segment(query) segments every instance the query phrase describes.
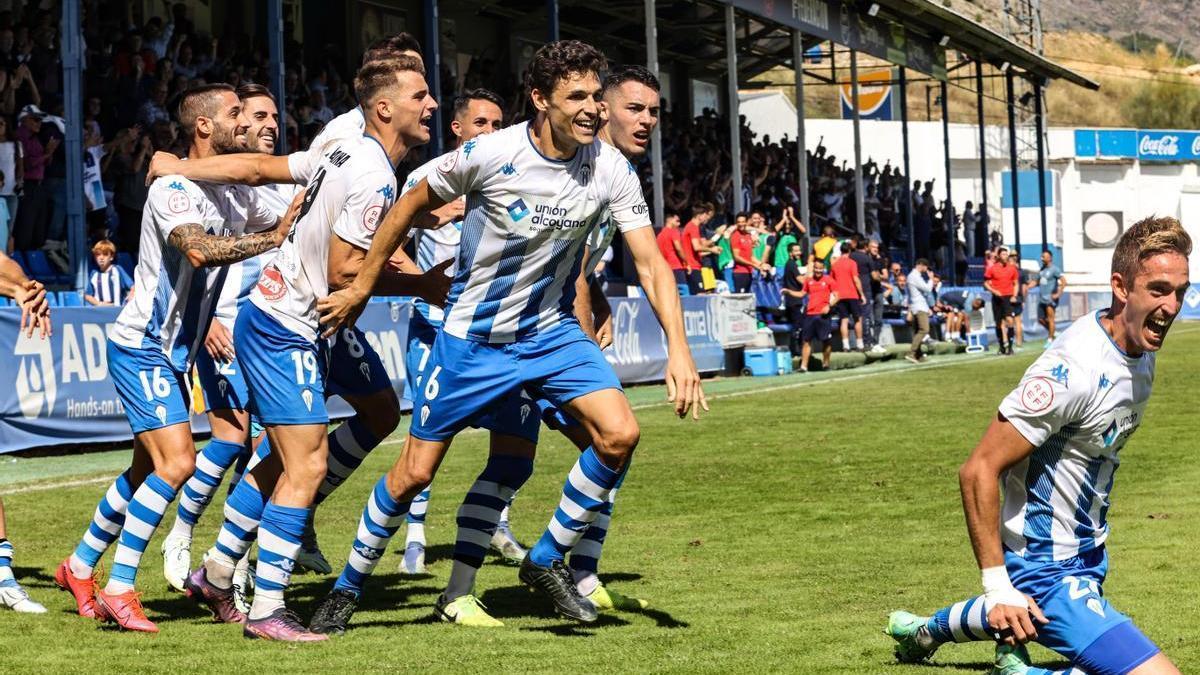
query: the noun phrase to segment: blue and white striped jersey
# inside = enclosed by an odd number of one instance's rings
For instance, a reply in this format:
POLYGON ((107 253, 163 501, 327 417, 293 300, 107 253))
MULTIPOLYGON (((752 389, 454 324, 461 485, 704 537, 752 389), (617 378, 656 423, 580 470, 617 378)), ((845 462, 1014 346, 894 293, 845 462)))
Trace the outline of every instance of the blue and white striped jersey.
MULTIPOLYGON (((257 281, 265 264, 269 263, 277 252, 276 248, 259 255, 227 266, 225 281, 222 287, 214 317, 228 330, 232 332, 238 310, 247 300, 257 281)), ((252 188, 258 199, 269 210, 282 218, 299 188, 291 184, 270 184, 252 188)))
POLYGON ((435 193, 446 202, 465 194, 467 202, 456 274, 449 294, 443 330, 456 337, 491 343, 511 343, 573 317, 574 283, 580 269, 585 240, 608 210, 615 228, 625 231, 651 226, 640 183, 632 165, 613 147, 600 141, 580 147, 573 158, 561 161, 547 159, 534 147, 527 122, 470 140, 453 153, 445 155, 426 179, 435 193))
POLYGON ((288 329, 308 340, 317 340, 319 318, 316 301, 329 295, 328 266, 330 239, 334 235, 356 247, 368 250, 380 221, 395 201, 395 169, 383 148, 375 138, 360 134, 357 138, 345 140, 325 155, 308 183, 305 202, 287 238, 272 261, 264 267, 249 300, 288 329))
POLYGON ((138 264, 134 272, 134 294, 109 331, 109 339, 129 348, 162 349, 177 371, 184 372, 190 368, 214 312, 227 272, 226 268, 193 268, 183 253, 168 243, 168 237, 177 226, 200 225, 211 235, 238 236, 273 227, 279 218, 260 202, 251 187, 193 182, 181 176, 170 175, 156 179, 149 189, 143 213, 138 264))
POLYGON ((132 284, 132 280, 124 270, 114 264, 104 271, 94 270, 89 277, 88 293, 99 301, 116 305, 121 305, 132 284))
MULTIPOLYGON (((437 229, 411 229, 410 234, 416 242, 416 263, 421 270, 425 271, 448 259, 455 261, 447 268, 447 274, 453 277, 456 273, 463 221, 458 219, 437 229)), ((415 169, 408 176, 401 191, 401 195, 408 192, 433 171, 442 160, 442 157, 437 157, 415 169)), ((444 316, 443 308, 430 304, 419 298, 413 298, 413 308, 435 327, 440 327, 444 316)))
POLYGON ((1134 359, 1119 349, 1099 323, 1103 310, 1076 320, 1026 371, 1020 384, 1003 400, 998 411, 1036 448, 1028 458, 1007 470, 1002 479, 1005 496, 1002 520, 1002 538, 1006 547, 1017 554, 1031 560, 1065 560, 1104 545, 1109 533, 1107 516, 1119 452, 1142 421, 1154 379, 1155 353, 1148 352, 1134 359))

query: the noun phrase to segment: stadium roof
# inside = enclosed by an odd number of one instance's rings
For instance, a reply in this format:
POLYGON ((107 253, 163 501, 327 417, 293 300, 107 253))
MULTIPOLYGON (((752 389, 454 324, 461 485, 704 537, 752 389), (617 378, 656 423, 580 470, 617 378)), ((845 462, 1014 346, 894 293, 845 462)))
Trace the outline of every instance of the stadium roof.
MULTIPOLYGON (((738 18, 743 28, 738 41, 739 69, 743 83, 774 67, 792 67, 791 29, 786 19, 792 17, 794 3, 775 0, 657 0, 659 58, 663 61, 678 61, 718 77, 725 74, 724 7, 730 3, 738 8, 738 18)), ((1050 60, 963 15, 930 0, 879 0, 875 2, 854 1, 847 4, 865 22, 869 6, 878 4, 876 18, 905 25, 911 39, 918 38, 932 45, 948 35, 947 47, 998 66, 1006 62, 1024 76, 1047 80, 1059 79, 1090 89, 1098 89, 1100 84, 1050 60)), ((645 50, 644 0, 560 0, 560 29, 563 37, 574 37, 629 50, 645 50)), ((545 20, 546 0, 455 0, 486 15, 512 19, 545 20)), ((829 10, 826 18, 831 24, 839 18, 833 14, 842 4, 837 0, 802 0, 797 4, 829 10)), ((820 40, 830 36, 805 31, 820 40)), ((830 33, 838 27, 829 25, 830 33)))

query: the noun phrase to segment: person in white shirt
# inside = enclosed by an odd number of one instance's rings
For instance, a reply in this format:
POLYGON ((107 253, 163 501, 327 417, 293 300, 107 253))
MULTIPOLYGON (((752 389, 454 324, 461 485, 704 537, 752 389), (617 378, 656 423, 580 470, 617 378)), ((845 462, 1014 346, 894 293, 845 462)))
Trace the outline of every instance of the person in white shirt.
POLYGON ((999 675, 1052 675, 1050 670, 1031 666, 1023 644, 1034 640, 1068 660, 1070 669, 1053 673, 1128 673, 1132 675, 1176 675, 1180 672, 1149 638, 1112 605, 1101 589, 1108 570, 1109 507, 1121 451, 1142 422, 1153 384, 1156 358, 1190 288, 1187 268, 1193 242, 1176 218, 1144 218, 1123 233, 1114 251, 1111 275, 1112 307, 1078 318, 1026 371, 1019 384, 1004 398, 983 437, 958 473, 968 532, 981 573, 984 594, 949 606, 926 618, 900 611, 891 614, 887 631, 896 641, 896 657, 903 662, 925 661, 945 642, 999 641, 994 672, 999 675))

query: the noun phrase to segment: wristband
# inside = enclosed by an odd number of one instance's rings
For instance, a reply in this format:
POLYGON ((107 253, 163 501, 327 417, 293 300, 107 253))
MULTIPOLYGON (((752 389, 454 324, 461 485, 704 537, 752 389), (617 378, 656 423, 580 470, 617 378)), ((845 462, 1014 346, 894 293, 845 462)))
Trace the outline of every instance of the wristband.
POLYGON ((1024 594, 1017 590, 1013 585, 1005 567, 1000 566, 985 568, 981 570, 981 579, 984 591, 985 608, 989 611, 997 604, 1001 604, 1024 608, 1028 608, 1028 602, 1024 594))

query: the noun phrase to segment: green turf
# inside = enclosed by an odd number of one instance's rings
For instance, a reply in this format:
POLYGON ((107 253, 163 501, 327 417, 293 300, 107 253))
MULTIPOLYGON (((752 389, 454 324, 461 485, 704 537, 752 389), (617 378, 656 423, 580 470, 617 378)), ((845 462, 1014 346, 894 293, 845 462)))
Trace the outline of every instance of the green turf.
MULTIPOLYGON (((482 599, 507 627, 484 633, 430 622, 430 609, 448 574, 454 509, 485 458, 486 436, 468 433, 455 444, 435 484, 428 521, 433 576, 411 580, 397 575, 398 546, 384 558, 348 635, 331 643, 300 648, 244 641, 236 628, 211 624, 188 600, 164 591, 157 536, 146 553, 141 580, 147 608, 163 630, 158 636, 122 634, 74 616, 69 596, 53 589, 53 566, 72 550, 105 486, 101 483, 31 491, 29 480, 71 479, 61 467, 38 472, 32 459, 23 483, 4 486, 18 574, 51 612, 39 618, 0 612, 0 652, 5 672, 122 671, 286 672, 357 671, 781 671, 808 673, 986 673, 992 653, 988 644, 949 646, 938 653, 935 667, 895 666, 882 628, 888 611, 901 607, 924 613, 978 592, 978 577, 963 527, 955 471, 1006 392, 1033 357, 1033 350, 1013 358, 945 358, 941 367, 911 368, 885 363, 841 374, 809 388, 801 377, 713 382, 713 411, 700 423, 678 421, 660 404, 661 387, 631 390, 643 427, 642 446, 618 504, 602 567, 612 588, 650 599, 653 609, 645 614, 606 614, 595 627, 574 627, 550 615, 544 602, 518 585, 514 568, 488 563, 478 578, 482 599)), ((1200 638, 1191 588, 1197 572, 1200 467, 1193 461, 1200 329, 1178 326, 1159 360, 1157 390, 1141 429, 1124 451, 1113 507, 1112 568, 1105 594, 1165 648, 1186 673, 1200 669, 1200 638)), ((564 440, 547 431, 537 470, 513 507, 513 524, 520 538, 532 542, 546 523, 575 454, 564 440)), ((336 567, 343 562, 367 491, 400 448, 387 444, 323 507, 318 518, 323 547, 336 567)), ((333 580, 298 576, 290 598, 304 617, 333 580)), ((218 504, 202 521, 197 542, 210 543, 219 522, 218 504)), ((1051 654, 1035 649, 1035 660, 1055 662, 1051 654)), ((92 476, 98 467, 89 463, 77 473, 92 476)))

